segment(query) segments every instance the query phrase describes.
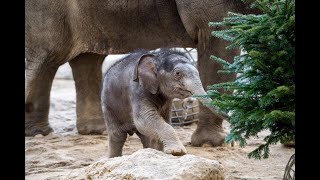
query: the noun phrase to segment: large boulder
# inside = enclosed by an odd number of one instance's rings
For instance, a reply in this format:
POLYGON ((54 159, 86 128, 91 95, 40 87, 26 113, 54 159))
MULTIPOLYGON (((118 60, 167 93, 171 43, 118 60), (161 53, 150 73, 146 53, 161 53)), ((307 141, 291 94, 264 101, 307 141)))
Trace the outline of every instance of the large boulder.
POLYGON ((138 180, 147 179, 158 179, 169 180, 173 179, 177 180, 184 179, 192 180, 190 179, 204 180, 208 179, 213 180, 220 180, 225 179, 223 167, 218 161, 204 158, 189 154, 182 156, 173 156, 154 149, 146 148, 135 152, 133 154, 120 157, 110 158, 104 158, 84 168, 74 170, 69 174, 67 179, 77 180, 90 179, 140 179, 138 180))
POLYGON ((58 68, 58 69, 56 73, 55 78, 58 79, 73 80, 73 77, 71 68, 69 64, 70 63, 66 63, 62 65, 58 68))
MULTIPOLYGON (((57 79, 73 80, 73 77, 71 68, 69 64, 70 63, 66 63, 62 65, 61 65, 57 71, 55 77, 57 79)), ((125 54, 122 54, 118 55, 110 55, 106 57, 103 63, 102 68, 102 74, 104 75, 107 69, 109 69, 112 65, 118 61, 123 57, 127 55, 125 54)))

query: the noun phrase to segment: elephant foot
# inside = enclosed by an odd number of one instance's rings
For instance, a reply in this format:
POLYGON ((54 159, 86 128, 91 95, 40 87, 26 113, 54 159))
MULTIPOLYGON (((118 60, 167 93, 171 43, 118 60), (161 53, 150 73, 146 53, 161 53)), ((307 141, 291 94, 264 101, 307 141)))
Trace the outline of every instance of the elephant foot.
POLYGON ((205 145, 203 144, 208 144, 212 146, 222 146, 225 142, 226 133, 224 132, 218 131, 214 131, 211 129, 203 128, 201 129, 196 129, 196 131, 192 134, 191 141, 191 145, 194 146, 199 147, 205 145))
POLYGON ((28 125, 30 126, 25 126, 25 136, 34 136, 40 134, 45 136, 54 131, 53 130, 49 125, 28 125))
POLYGON ((186 148, 181 144, 182 145, 171 144, 173 145, 168 146, 170 145, 165 146, 164 148, 164 152, 167 154, 171 154, 175 156, 181 156, 186 154, 187 152, 186 148))
POLYGON ((77 129, 79 134, 84 135, 95 135, 108 134, 105 132, 107 132, 106 128, 106 124, 105 124, 103 119, 90 119, 89 121, 88 119, 86 123, 77 123, 77 129))

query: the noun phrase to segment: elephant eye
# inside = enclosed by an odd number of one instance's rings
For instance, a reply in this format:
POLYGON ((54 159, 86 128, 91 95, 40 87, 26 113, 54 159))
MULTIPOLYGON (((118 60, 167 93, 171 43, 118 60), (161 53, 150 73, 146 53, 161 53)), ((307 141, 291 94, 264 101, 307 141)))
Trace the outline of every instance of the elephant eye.
POLYGON ((175 71, 174 75, 175 77, 175 79, 180 79, 182 74, 180 71, 175 71))

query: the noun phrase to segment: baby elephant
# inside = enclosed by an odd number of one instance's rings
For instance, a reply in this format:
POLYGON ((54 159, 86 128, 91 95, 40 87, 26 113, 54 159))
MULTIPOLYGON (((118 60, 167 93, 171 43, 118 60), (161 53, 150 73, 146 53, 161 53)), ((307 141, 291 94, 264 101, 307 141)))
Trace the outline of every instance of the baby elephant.
POLYGON ((107 70, 103 83, 102 96, 102 107, 108 130, 109 138, 109 157, 122 156, 122 149, 128 134, 132 136, 135 132, 140 138, 144 148, 152 148, 163 151, 166 153, 174 155, 184 155, 187 151, 179 139, 174 129, 170 124, 171 114, 171 107, 173 98, 178 98, 182 99, 197 94, 205 94, 197 69, 191 63, 187 56, 180 52, 167 49, 163 49, 157 52, 151 53, 145 50, 141 50, 134 52, 117 62, 107 70))

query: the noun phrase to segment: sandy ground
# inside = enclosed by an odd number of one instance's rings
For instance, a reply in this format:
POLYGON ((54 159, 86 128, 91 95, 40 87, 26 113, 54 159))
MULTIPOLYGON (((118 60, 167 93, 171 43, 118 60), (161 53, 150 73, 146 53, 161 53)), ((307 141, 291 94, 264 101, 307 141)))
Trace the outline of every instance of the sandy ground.
MULTIPOLYGON (((25 137, 25 176, 27 180, 44 179, 64 179, 74 169, 86 166, 106 156, 108 147, 106 135, 79 135, 76 130, 75 125, 76 114, 75 113, 75 92, 73 80, 63 80, 55 79, 53 85, 51 93, 51 107, 49 116, 49 120, 55 132, 47 136, 25 137)), ((226 179, 230 180, 237 179, 282 179, 285 167, 291 155, 295 152, 295 148, 288 148, 279 144, 271 146, 270 157, 264 160, 247 159, 247 154, 261 143, 263 138, 268 135, 268 131, 261 132, 258 139, 248 139, 248 145, 244 148, 240 148, 238 144, 233 147, 228 146, 220 147, 211 147, 207 146, 201 147, 193 147, 189 145, 191 136, 196 127, 196 123, 189 126, 175 128, 181 140, 185 145, 188 153, 211 159, 219 160, 225 168, 226 179)), ((142 148, 142 145, 138 137, 135 135, 128 138, 124 147, 123 154, 128 155, 142 148)), ((224 121, 224 129, 229 132, 229 124, 224 121)))

